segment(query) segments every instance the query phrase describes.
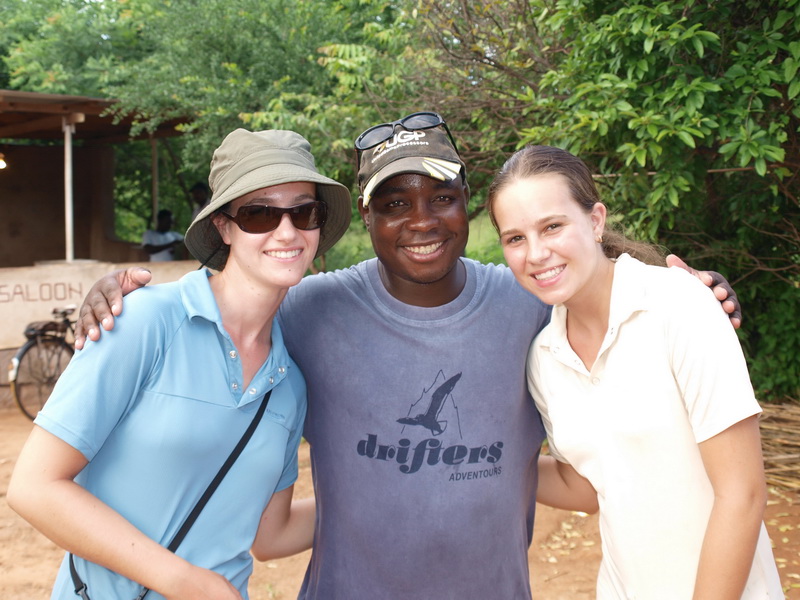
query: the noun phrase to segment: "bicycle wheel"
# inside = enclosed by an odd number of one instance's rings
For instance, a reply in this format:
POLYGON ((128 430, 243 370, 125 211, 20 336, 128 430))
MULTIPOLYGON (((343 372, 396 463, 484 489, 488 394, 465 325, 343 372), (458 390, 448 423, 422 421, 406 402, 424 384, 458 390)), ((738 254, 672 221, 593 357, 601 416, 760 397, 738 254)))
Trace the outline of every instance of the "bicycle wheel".
POLYGON ((45 335, 28 341, 18 352, 14 359, 16 363, 16 376, 10 382, 11 391, 22 412, 33 420, 44 405, 49 397, 58 378, 67 366, 74 352, 72 347, 59 337, 45 335))

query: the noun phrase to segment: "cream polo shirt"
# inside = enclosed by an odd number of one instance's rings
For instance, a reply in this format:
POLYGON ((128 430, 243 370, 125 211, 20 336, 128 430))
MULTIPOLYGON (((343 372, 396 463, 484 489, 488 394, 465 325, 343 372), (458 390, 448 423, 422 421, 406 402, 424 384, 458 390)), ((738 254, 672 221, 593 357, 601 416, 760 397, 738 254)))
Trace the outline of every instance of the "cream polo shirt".
MULTIPOLYGON (((615 263, 608 332, 590 372, 566 341, 566 307, 554 306, 551 322, 534 341, 528 359, 528 384, 546 426, 552 454, 591 481, 598 493, 603 557, 598 578, 598 599, 691 599, 703 538, 713 502, 713 493, 697 445, 745 418, 760 412, 737 336, 715 298, 703 284, 683 270, 647 266, 624 254, 615 263)), ((766 531, 763 526, 744 599, 784 598, 766 531)))

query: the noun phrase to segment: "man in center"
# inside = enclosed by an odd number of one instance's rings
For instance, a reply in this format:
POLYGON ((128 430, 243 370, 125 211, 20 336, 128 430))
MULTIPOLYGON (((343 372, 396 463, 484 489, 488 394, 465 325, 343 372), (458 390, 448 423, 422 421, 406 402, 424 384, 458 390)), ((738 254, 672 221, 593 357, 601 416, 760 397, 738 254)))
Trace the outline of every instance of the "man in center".
POLYGON ((356 142, 359 164, 359 208, 377 257, 345 270, 308 277, 284 302, 280 314, 290 351, 308 380, 309 407, 305 435, 310 444, 318 517, 311 561, 299 598, 307 599, 530 598, 527 551, 532 537, 539 450, 545 434, 524 379, 525 356, 532 339, 549 319, 549 309, 519 287, 508 269, 463 258, 468 236, 466 169, 441 118, 429 112, 369 129, 356 142))

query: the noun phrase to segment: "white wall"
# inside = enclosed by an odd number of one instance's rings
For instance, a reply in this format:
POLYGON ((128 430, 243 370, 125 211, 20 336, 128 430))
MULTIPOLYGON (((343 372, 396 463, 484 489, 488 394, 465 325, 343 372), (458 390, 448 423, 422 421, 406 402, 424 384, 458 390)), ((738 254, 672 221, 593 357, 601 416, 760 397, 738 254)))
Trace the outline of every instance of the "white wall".
POLYGON ((15 407, 8 384, 7 362, 12 358, 17 348, 25 342, 24 329, 29 322, 50 319, 53 308, 74 304, 79 306, 93 284, 102 276, 114 270, 136 265, 148 267, 153 274, 152 283, 160 283, 177 280, 185 273, 198 268, 199 263, 195 261, 181 261, 154 263, 115 263, 86 260, 79 260, 69 263, 62 261, 53 261, 30 267, 0 268, 0 364, 0 410, 15 407))
MULTIPOLYGON (((52 308, 73 304, 80 305, 94 282, 104 275, 114 270, 135 265, 131 263, 119 264, 87 260, 74 262, 56 261, 41 263, 31 267, 0 268, 0 348, 10 348, 20 346, 25 340, 23 332, 27 322, 50 319, 52 308)), ((153 274, 153 283, 173 281, 200 265, 195 261, 176 261, 156 263, 137 263, 150 269, 153 274)))

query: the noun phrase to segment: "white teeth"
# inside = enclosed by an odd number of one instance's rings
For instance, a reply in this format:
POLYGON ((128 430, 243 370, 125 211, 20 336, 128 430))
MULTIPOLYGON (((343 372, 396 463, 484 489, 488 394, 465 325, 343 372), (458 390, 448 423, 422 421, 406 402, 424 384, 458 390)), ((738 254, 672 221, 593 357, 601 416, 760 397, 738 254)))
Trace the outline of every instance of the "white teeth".
POLYGON ((550 279, 558 275, 564 270, 564 266, 560 266, 551 269, 547 271, 540 273, 532 275, 537 280, 545 280, 550 279))
POLYGON ((427 255, 433 253, 443 245, 443 241, 438 243, 436 243, 423 246, 407 246, 406 248, 410 251, 417 254, 427 255))
POLYGON ((301 252, 300 248, 295 250, 287 251, 268 251, 267 254, 274 257, 281 259, 287 259, 297 257, 301 252))

